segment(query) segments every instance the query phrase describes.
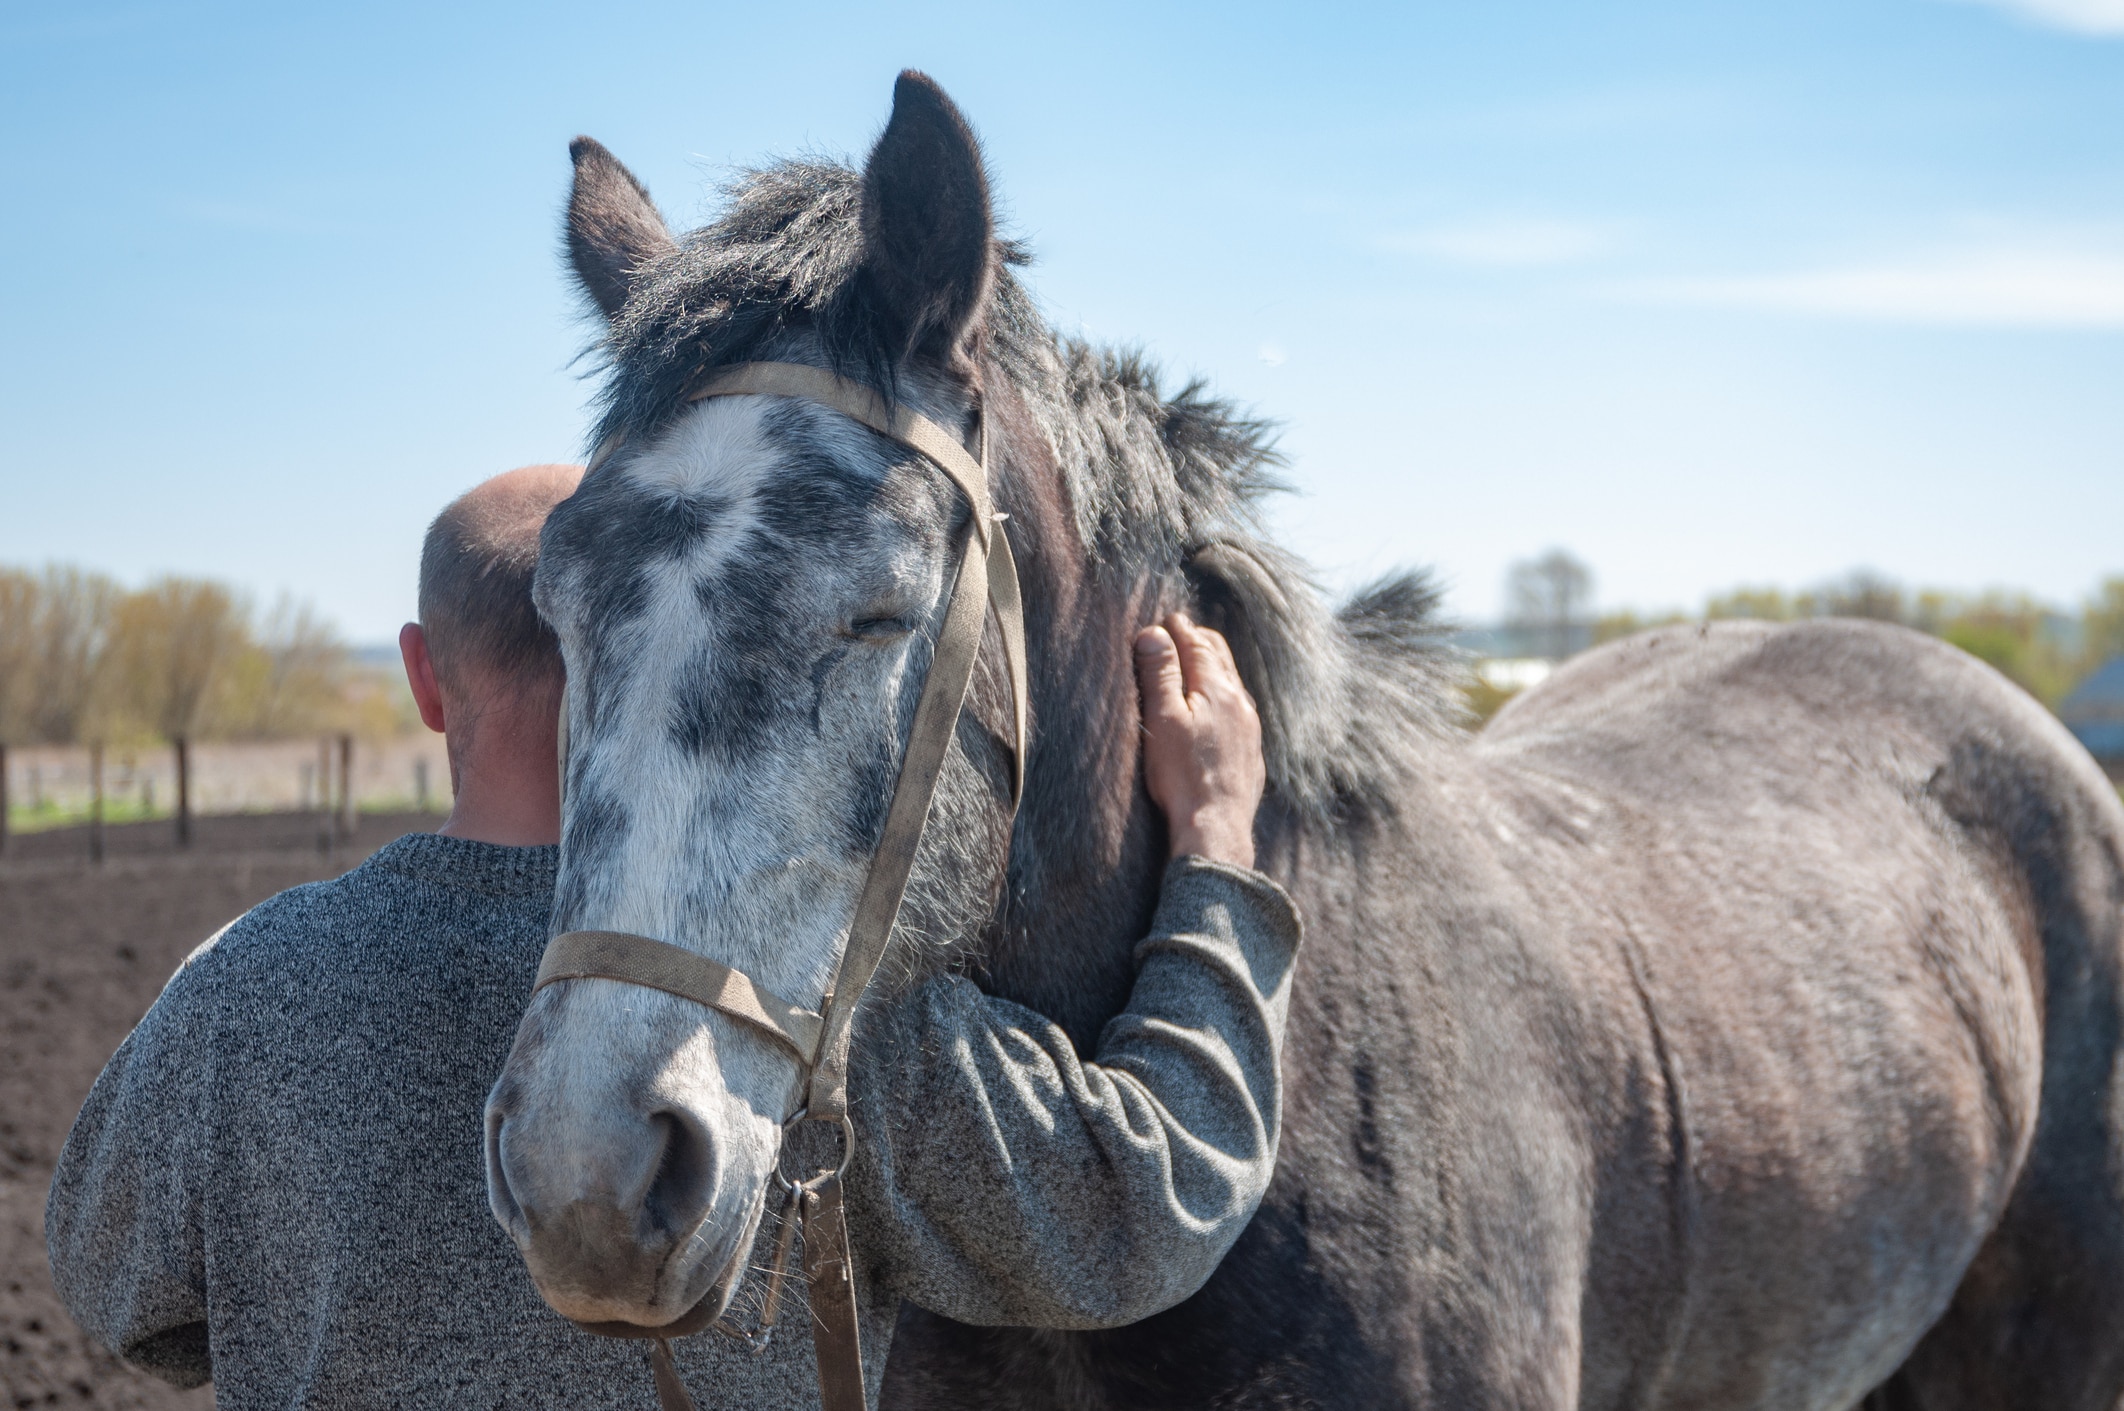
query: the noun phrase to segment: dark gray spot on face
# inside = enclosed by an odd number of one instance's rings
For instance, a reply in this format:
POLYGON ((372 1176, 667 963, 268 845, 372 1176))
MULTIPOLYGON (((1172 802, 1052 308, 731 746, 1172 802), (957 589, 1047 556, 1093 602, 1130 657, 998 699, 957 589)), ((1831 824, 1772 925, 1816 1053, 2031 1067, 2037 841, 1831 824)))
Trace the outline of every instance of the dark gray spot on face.
POLYGON ((555 900, 555 918, 564 925, 582 910, 586 878, 608 871, 631 825, 631 813, 615 797, 591 787, 571 783, 564 828, 563 850, 569 864, 561 875, 555 900))
MULTIPOLYGON (((607 678, 620 630, 647 610, 652 571, 658 563, 684 554, 732 510, 728 497, 675 495, 646 491, 609 468, 587 478, 577 494, 554 510, 542 540, 540 573, 550 581, 569 584, 565 618, 578 629, 572 636, 582 658, 575 663, 578 677, 594 687, 607 678)), ((559 606, 548 593, 549 611, 559 606)), ((594 704, 588 713, 595 722, 594 704)))

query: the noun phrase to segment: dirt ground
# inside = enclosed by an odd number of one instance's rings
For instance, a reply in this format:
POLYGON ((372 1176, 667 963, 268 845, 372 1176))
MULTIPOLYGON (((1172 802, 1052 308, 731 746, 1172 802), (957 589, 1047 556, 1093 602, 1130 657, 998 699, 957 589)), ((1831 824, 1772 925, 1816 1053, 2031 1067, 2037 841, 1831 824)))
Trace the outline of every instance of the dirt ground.
POLYGON ((183 1393, 126 1368, 86 1338, 65 1313, 50 1285, 41 1218, 49 1179, 71 1121, 104 1062, 142 1015, 183 956, 223 924, 278 890, 345 871, 387 840, 439 821, 419 814, 363 817, 354 836, 321 850, 316 816, 283 814, 201 818, 192 850, 175 852, 169 823, 147 823, 107 829, 105 863, 90 866, 84 829, 13 836, 0 856, 0 1407, 205 1408, 213 1405, 210 1390, 183 1393))

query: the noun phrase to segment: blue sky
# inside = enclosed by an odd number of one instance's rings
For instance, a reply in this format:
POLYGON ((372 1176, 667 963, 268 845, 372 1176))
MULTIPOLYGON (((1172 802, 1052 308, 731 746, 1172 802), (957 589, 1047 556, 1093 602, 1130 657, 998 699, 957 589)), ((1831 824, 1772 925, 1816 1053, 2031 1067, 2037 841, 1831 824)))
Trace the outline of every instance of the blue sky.
POLYGON ((1804 585, 1861 565, 1927 586, 2019 586, 2066 604, 2124 565, 2124 0, 1837 0, 1527 3, 1377 6, 377 5, 13 4, 0 11, 0 116, 8 132, 0 242, 0 562, 80 561, 135 581, 171 569, 310 598, 357 641, 386 639, 410 612, 420 529, 450 495, 509 465, 580 456, 588 386, 573 361, 589 336, 560 272, 556 241, 572 134, 595 134, 635 168, 677 226, 699 224, 732 168, 782 153, 860 154, 881 126, 900 66, 934 73, 981 130, 1009 228, 1039 253, 1032 281, 1059 327, 1138 345, 1283 423, 1298 493, 1275 507, 1281 532, 1338 588, 1406 562, 1434 564, 1467 619, 1493 614, 1508 563, 1561 543, 1592 563, 1602 605, 1660 609, 1742 582, 1804 585))

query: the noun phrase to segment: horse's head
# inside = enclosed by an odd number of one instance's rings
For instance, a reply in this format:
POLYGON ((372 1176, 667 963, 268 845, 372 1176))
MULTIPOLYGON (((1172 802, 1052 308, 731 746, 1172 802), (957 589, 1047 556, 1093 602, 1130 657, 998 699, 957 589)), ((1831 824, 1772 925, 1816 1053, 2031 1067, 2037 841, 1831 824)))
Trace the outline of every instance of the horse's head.
MULTIPOLYGON (((765 359, 839 367, 953 430, 970 430, 978 414, 977 337, 997 258, 981 157, 961 117, 927 79, 908 74, 861 179, 826 168, 784 169, 816 184, 779 214, 760 202, 678 244, 631 176, 594 142, 578 141, 568 247, 585 290, 611 321, 606 456, 545 529, 535 591, 568 662, 568 762, 556 931, 611 930, 658 938, 731 966, 794 1003, 816 1008, 832 977, 886 814, 970 510, 934 465, 828 406, 789 397, 684 398, 706 366, 765 359)), ((789 1051, 740 1021, 659 991, 602 979, 570 979, 537 992, 487 1110, 490 1199, 550 1304, 575 1319, 658 1326, 729 1298, 750 1247, 803 1073, 789 1051)), ((940 941, 975 935, 993 911, 1008 823, 1008 729, 985 729, 976 712, 963 722, 944 770, 902 928, 940 941)))

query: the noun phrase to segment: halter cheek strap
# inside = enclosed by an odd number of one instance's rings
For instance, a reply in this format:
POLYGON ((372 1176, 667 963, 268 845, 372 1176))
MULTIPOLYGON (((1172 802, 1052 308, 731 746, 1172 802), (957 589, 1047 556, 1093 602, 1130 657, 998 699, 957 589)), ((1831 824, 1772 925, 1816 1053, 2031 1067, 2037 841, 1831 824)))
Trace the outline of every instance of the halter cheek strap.
MULTIPOLYGON (((717 1321, 710 1325, 763 1348, 774 1324, 792 1238, 801 1222, 823 1411, 867 1411, 859 1330, 841 1184, 855 1141, 847 1103, 847 1066, 855 1011, 887 948, 920 843, 934 791, 962 709, 990 609, 999 627, 1013 701, 1012 813, 1022 798, 1026 768, 1028 687, 1021 597, 1013 555, 988 498, 985 425, 978 459, 942 426, 903 407, 889 407, 874 390, 817 367, 785 363, 751 363, 725 369, 687 400, 746 395, 803 398, 842 413, 930 460, 960 489, 973 513, 881 837, 856 906, 838 969, 817 1013, 790 1003, 729 967, 657 939, 610 931, 569 932, 554 938, 543 957, 535 989, 565 979, 602 978, 663 990, 737 1018, 791 1050, 807 1073, 806 1099, 795 1118, 836 1123, 844 1143, 838 1166, 785 1186, 790 1200, 783 1211, 759 1332, 748 1334, 717 1321)), ((692 1411, 693 1405, 672 1363, 666 1338, 700 1328, 707 1321, 692 1313, 661 1329, 600 1323, 593 1331, 657 1339, 652 1364, 663 1411, 692 1411)), ((592 470, 619 448, 616 437, 598 448, 592 470)), ((566 776, 567 725, 564 704, 560 738, 563 780, 566 776)))

